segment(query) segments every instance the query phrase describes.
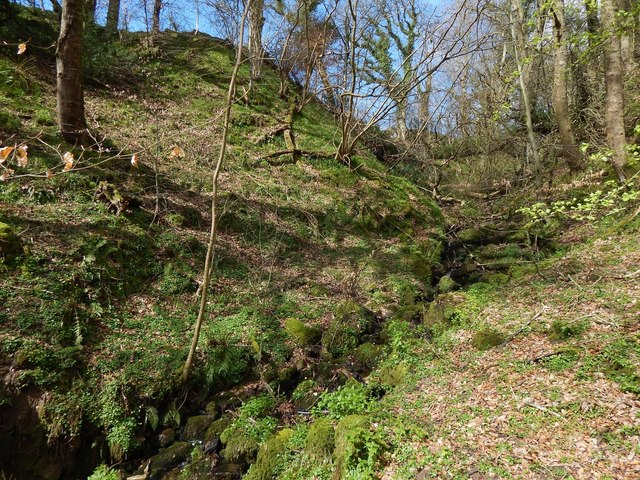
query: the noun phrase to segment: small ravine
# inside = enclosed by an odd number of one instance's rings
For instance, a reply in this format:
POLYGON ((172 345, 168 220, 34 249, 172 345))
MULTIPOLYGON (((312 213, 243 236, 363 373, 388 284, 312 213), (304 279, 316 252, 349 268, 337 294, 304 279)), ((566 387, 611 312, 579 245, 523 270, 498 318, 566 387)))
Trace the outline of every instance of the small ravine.
MULTIPOLYGON (((217 393, 205 401, 191 406, 189 414, 180 427, 171 427, 148 433, 146 442, 156 447, 156 453, 144 459, 138 458, 123 466, 129 473, 128 480, 159 479, 177 479, 187 468, 189 478, 241 478, 254 460, 255 456, 243 456, 230 460, 225 457, 224 450, 226 446, 221 438, 222 433, 231 423, 243 401, 269 389, 264 379, 253 378, 227 391, 217 393)), ((535 262, 535 256, 521 231, 509 225, 502 228, 490 225, 482 225, 472 228, 453 227, 449 229, 440 264, 434 273, 434 294, 422 302, 432 301, 436 295, 480 282, 507 282, 509 268, 515 265, 535 262)), ((279 402, 271 415, 278 419, 279 427, 290 425, 293 421, 309 416, 309 411, 322 391, 335 389, 350 378, 360 381, 368 375, 373 367, 357 351, 364 349, 380 352, 382 348, 381 331, 385 319, 375 317, 376 328, 362 335, 359 346, 350 354, 332 361, 323 356, 319 345, 306 348, 305 354, 309 361, 303 366, 286 368, 278 374, 279 402), (304 381, 313 379, 315 387, 302 396, 297 389, 304 381)))

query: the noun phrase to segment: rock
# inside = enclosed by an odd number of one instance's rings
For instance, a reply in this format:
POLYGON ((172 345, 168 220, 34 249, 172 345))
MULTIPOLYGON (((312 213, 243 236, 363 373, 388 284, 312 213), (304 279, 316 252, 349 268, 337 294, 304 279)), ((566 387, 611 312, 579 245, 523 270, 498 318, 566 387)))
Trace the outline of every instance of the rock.
POLYGON ((211 423, 205 434, 204 438, 206 442, 213 441, 218 439, 223 431, 232 423, 232 419, 227 416, 223 416, 223 417, 211 423))
POLYGON ((188 418, 181 437, 185 440, 200 440, 204 438, 208 429, 214 421, 214 417, 207 415, 199 415, 188 418))
POLYGON ((219 405, 217 401, 212 401, 208 403, 207 404, 205 408, 206 413, 210 416, 215 420, 219 418, 220 418, 221 414, 222 414, 222 410, 219 405))
POLYGON ((256 461, 251 467, 244 478, 247 480, 270 480, 276 477, 276 471, 278 464, 278 457, 285 452, 288 441, 289 441, 295 432, 291 429, 285 428, 267 440, 259 449, 256 461))
POLYGON ((320 461, 331 457, 335 444, 335 434, 334 427, 329 419, 322 418, 313 423, 309 429, 305 443, 304 452, 311 458, 320 461))
POLYGON ((285 320, 284 328, 289 337, 292 339, 297 346, 302 347, 311 346, 316 344, 320 341, 322 333, 319 329, 305 325, 302 321, 296 318, 289 318, 285 320))
MULTIPOLYGON (((149 470, 150 478, 159 478, 159 474, 168 470, 176 466, 186 459, 190 454, 192 450, 191 444, 187 442, 176 442, 150 459, 149 470)), ((140 474, 144 473, 142 470, 135 473, 140 474)))
POLYGON ((158 436, 158 441, 161 448, 165 448, 166 447, 175 441, 176 436, 174 428, 167 428, 162 430, 158 436))
POLYGON ((0 258, 4 259, 5 261, 10 262, 23 253, 23 249, 19 238, 13 230, 12 227, 5 223, 0 222, 0 258))
POLYGON ((204 453, 207 454, 218 453, 221 449, 222 444, 219 438, 215 438, 212 440, 210 440, 205 443, 204 448, 204 453))

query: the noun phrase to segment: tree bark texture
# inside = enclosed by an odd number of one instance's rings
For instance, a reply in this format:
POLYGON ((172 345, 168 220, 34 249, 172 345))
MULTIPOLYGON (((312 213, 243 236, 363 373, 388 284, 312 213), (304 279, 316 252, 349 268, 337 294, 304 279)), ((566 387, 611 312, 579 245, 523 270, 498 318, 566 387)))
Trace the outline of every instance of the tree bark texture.
POLYGON ((262 34, 265 22, 264 13, 264 0, 252 0, 249 15, 249 43, 250 77, 251 82, 261 77, 262 69, 262 63, 264 54, 262 42, 262 34))
POLYGON ((152 21, 152 33, 157 35, 160 31, 160 17, 162 6, 162 0, 154 0, 153 16, 152 21))
POLYGON ((561 143, 560 153, 572 171, 578 171, 582 164, 580 151, 576 143, 570 116, 567 86, 567 78, 569 70, 568 53, 566 42, 566 34, 564 10, 564 0, 554 0, 552 14, 554 33, 554 62, 553 85, 553 105, 561 143))
POLYGON ((63 4, 61 26, 56 52, 57 86, 57 111, 59 128, 64 138, 71 143, 89 144, 89 137, 85 118, 82 73, 83 4, 83 0, 65 0, 63 4))
POLYGON ((119 24, 120 0, 109 0, 108 5, 107 16, 105 28, 107 32, 113 35, 117 34, 119 24))
POLYGON ((534 131, 530 107, 529 93, 525 76, 526 74, 524 65, 520 56, 520 50, 524 45, 524 41, 522 29, 523 27, 524 17, 519 0, 512 0, 510 20, 514 54, 517 69, 525 119, 529 143, 533 160, 535 180, 538 187, 542 187, 542 164, 534 131))
POLYGON ((608 146, 612 152, 612 165, 620 182, 625 182, 626 178, 625 172, 626 158, 626 144, 624 120, 624 87, 623 83, 624 71, 622 58, 621 39, 618 27, 617 15, 619 8, 617 0, 602 0, 601 21, 605 36, 603 47, 605 74, 606 97, 605 102, 605 126, 608 146))

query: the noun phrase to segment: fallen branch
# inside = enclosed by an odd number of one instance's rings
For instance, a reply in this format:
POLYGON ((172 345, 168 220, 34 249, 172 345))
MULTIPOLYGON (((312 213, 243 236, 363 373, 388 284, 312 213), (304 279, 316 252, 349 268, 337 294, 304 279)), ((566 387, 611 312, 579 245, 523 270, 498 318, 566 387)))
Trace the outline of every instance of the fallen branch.
POLYGON ((560 355, 566 352, 565 350, 558 350, 560 351, 550 352, 546 353, 538 356, 531 359, 527 360, 527 363, 536 363, 541 361, 542 360, 555 356, 560 355))
POLYGON ((564 418, 563 416, 543 406, 536 404, 531 401, 525 401, 524 405, 522 406, 526 406, 534 408, 545 413, 547 413, 555 416, 559 418, 564 418))
POLYGON ((334 153, 326 152, 311 151, 298 149, 286 149, 284 150, 280 150, 260 157, 260 160, 266 160, 280 157, 280 156, 296 154, 295 155, 327 159, 334 158, 335 154, 334 153))
POLYGON ((505 339, 499 346, 504 346, 510 342, 523 332, 532 322, 541 316, 545 309, 544 307, 532 316, 514 333, 505 339))
POLYGON ((290 128, 288 124, 280 124, 264 134, 254 141, 254 144, 258 145, 266 142, 270 139, 282 133, 286 130, 290 128))

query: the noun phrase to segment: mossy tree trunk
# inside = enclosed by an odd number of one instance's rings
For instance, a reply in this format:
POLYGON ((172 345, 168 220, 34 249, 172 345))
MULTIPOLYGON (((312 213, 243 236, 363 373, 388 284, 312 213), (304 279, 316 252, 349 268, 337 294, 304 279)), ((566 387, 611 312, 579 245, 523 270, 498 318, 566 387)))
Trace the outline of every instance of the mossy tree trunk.
POLYGON ((61 26, 56 52, 57 88, 57 111, 59 128, 64 138, 71 143, 85 145, 90 143, 85 116, 82 73, 83 6, 83 0, 65 0, 63 4, 61 26))
POLYGON ((105 28, 107 32, 113 36, 117 34, 119 23, 120 4, 120 0, 109 0, 108 5, 107 16, 105 28))

